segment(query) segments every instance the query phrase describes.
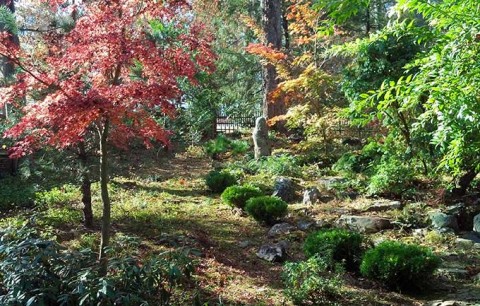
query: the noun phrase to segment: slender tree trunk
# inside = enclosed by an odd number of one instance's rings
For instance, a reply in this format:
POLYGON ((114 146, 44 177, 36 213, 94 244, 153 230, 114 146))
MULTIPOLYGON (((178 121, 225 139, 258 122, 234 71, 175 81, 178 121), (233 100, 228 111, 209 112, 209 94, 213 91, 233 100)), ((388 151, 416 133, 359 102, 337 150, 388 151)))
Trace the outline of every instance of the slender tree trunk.
MULTIPOLYGON (((282 46, 282 6, 280 0, 262 0, 262 15, 263 27, 265 38, 264 43, 275 49, 280 50, 282 46)), ((277 71, 273 65, 268 64, 263 67, 263 86, 264 90, 263 103, 263 113, 265 118, 270 119, 277 116, 285 114, 286 112, 285 104, 281 101, 276 101, 276 103, 271 103, 273 102, 270 97, 271 92, 275 90, 278 84, 277 76, 277 71)))
POLYGON ((288 27, 289 25, 287 17, 287 11, 286 7, 283 11, 282 16, 282 22, 284 38, 284 45, 285 49, 289 50, 290 48, 290 36, 288 27))
POLYGON ((366 35, 367 37, 370 33, 371 29, 371 4, 368 4, 366 8, 366 35))
POLYGON ((81 185, 82 201, 83 205, 84 225, 87 228, 92 228, 93 226, 92 196, 91 195, 91 183, 90 176, 88 170, 88 159, 85 147, 85 145, 82 141, 79 145, 79 154, 81 177, 82 182, 81 185))
POLYGON ((100 253, 99 257, 100 265, 100 274, 105 276, 107 272, 108 260, 106 251, 110 243, 111 210, 111 205, 108 190, 108 158, 107 141, 109 129, 109 120, 107 119, 104 124, 103 128, 100 132, 100 151, 101 155, 100 160, 100 181, 101 195, 103 206, 103 210, 101 234, 100 253))
MULTIPOLYGON (((7 83, 10 78, 14 75, 15 69, 14 64, 6 58, 0 57, 0 71, 2 79, 0 81, 0 85, 7 83)), ((0 6, 7 7, 13 14, 15 11, 14 0, 0 0, 0 6)), ((18 45, 19 41, 18 36, 12 35, 10 39, 13 42, 18 45)), ((8 106, 6 103, 2 111, 7 118, 8 116, 8 106)), ((0 31, 3 31, 5 29, 5 25, 0 23, 0 31)))

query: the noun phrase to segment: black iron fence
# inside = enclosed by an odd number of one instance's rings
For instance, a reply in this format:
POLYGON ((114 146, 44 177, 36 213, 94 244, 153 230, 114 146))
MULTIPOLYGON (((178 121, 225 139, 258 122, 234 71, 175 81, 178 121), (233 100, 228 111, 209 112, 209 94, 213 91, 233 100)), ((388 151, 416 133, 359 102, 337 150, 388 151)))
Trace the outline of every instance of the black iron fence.
MULTIPOLYGON (((327 127, 324 135, 328 138, 338 139, 346 141, 353 141, 360 140, 362 141, 377 134, 382 132, 380 128, 376 125, 369 125, 360 127, 356 126, 352 126, 348 120, 341 120, 327 127)), ((254 128, 256 119, 264 115, 259 112, 252 115, 241 116, 237 115, 230 116, 224 115, 217 115, 215 125, 215 132, 227 134, 232 133, 244 128, 254 128)))
POLYGON ((352 139, 356 139, 363 140, 373 136, 381 132, 380 128, 376 125, 358 126, 352 126, 348 120, 343 120, 338 122, 331 127, 331 131, 334 138, 347 140, 352 139))
POLYGON ((239 115, 234 115, 230 116, 224 115, 219 115, 216 117, 215 132, 218 133, 222 133, 227 134, 232 133, 244 128, 251 128, 255 127, 255 122, 258 117, 262 116, 262 113, 254 113, 256 114, 243 116, 239 115))

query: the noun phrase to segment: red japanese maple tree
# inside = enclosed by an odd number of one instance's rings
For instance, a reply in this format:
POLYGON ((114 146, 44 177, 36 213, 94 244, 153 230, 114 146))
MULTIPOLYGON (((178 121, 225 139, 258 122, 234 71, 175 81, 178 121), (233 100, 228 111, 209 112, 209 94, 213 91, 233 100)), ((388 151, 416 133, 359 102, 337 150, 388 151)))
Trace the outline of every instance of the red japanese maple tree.
MULTIPOLYGON (((168 134, 152 117, 152 113, 160 111, 173 116, 174 108, 171 101, 180 97, 179 79, 186 79, 194 83, 196 74, 202 71, 212 71, 215 57, 210 48, 211 39, 195 21, 186 0, 102 0, 85 2, 79 10, 81 14, 72 30, 64 35, 50 35, 45 38, 48 42, 48 50, 42 58, 33 58, 11 43, 8 32, 0 35, 0 54, 10 59, 20 70, 16 84, 0 91, 0 100, 12 103, 19 100, 27 101, 21 120, 4 135, 18 140, 10 153, 16 158, 48 145, 61 149, 83 142, 88 129, 94 128, 99 136, 101 198, 103 203, 103 211, 100 256, 102 267, 106 268, 105 248, 109 245, 110 233, 110 201, 107 186, 108 145, 125 146, 130 138, 141 137, 148 147, 153 140, 168 143, 168 134), (137 75, 132 76, 133 67, 137 75)), ((46 0, 55 8, 59 0, 46 0)))

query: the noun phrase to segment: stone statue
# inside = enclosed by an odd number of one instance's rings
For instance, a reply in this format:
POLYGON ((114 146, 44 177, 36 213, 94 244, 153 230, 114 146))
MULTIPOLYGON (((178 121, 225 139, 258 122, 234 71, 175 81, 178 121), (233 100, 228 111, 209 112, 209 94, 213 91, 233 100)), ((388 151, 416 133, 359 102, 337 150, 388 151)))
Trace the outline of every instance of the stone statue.
POLYGON ((269 156, 271 153, 271 149, 268 137, 268 128, 266 120, 264 117, 257 118, 255 127, 253 132, 254 150, 255 155, 255 159, 258 159, 263 156, 269 156))

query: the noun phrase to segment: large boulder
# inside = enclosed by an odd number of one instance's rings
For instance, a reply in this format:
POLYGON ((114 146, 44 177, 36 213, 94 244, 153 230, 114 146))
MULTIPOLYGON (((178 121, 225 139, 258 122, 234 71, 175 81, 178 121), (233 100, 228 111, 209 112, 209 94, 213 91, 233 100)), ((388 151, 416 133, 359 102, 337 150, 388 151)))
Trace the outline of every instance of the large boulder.
POLYGON ((303 200, 303 204, 306 205, 312 205, 319 201, 321 194, 317 187, 311 187, 313 188, 309 188, 304 191, 303 200))
POLYGON ((443 213, 443 212, 438 211, 434 211, 429 213, 429 215, 433 228, 441 232, 456 231, 459 229, 456 216, 443 213))
POLYGON ((260 157, 267 156, 271 155, 271 148, 270 143, 268 137, 268 128, 266 120, 264 117, 257 118, 255 127, 252 135, 254 144, 254 151, 255 159, 259 159, 260 157))
POLYGON ((384 218, 367 216, 359 216, 343 215, 336 221, 339 226, 345 227, 353 231, 357 231, 363 233, 373 233, 388 229, 394 228, 390 220, 384 218))
POLYGON ((260 247, 256 255, 260 258, 270 262, 283 262, 286 258, 286 249, 288 245, 289 244, 285 241, 280 241, 279 243, 273 244, 267 244, 260 247))
POLYGON ((281 198, 284 202, 289 202, 295 199, 295 187, 293 182, 292 179, 284 177, 280 177, 275 180, 274 187, 274 191, 272 195, 281 198))
POLYGON ((449 215, 453 215, 456 217, 459 230, 464 231, 471 231, 473 227, 473 222, 476 215, 480 213, 480 206, 476 203, 467 204, 465 203, 459 203, 446 207, 444 212, 449 215))

